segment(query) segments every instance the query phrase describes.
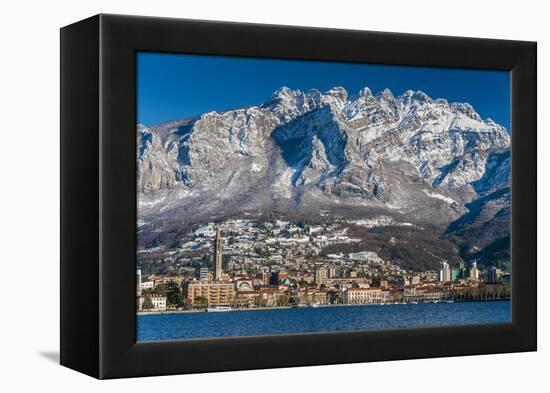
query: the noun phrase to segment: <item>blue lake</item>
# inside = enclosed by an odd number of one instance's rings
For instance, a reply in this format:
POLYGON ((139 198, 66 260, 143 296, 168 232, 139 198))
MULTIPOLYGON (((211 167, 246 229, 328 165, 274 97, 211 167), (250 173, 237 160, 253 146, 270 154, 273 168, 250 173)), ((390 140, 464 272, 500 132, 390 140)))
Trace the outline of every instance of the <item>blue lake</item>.
POLYGON ((486 302, 471 302, 355 306, 322 307, 316 308, 299 308, 209 313, 208 312, 168 314, 138 315, 137 320, 137 331, 138 341, 185 339, 215 337, 248 336, 301 333, 405 328, 494 323, 510 323, 510 301, 488 301, 486 302))

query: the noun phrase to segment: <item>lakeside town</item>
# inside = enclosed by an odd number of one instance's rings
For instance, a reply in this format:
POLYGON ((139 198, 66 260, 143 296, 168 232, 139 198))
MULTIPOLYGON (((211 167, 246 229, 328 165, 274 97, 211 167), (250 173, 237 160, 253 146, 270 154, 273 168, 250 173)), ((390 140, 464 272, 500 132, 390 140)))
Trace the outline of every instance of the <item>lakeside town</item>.
MULTIPOLYGON (((146 262, 139 263, 136 276, 137 308, 139 313, 249 310, 253 309, 350 305, 375 305, 429 303, 481 300, 510 299, 510 270, 503 268, 478 266, 478 261, 452 263, 446 260, 440 260, 438 270, 417 271, 404 269, 398 265, 382 258, 374 251, 368 249, 351 252, 321 253, 327 246, 358 244, 362 241, 349 233, 349 226, 339 223, 312 224, 279 220, 257 222, 252 219, 233 219, 218 223, 210 223, 199 226, 174 247, 167 249, 160 247, 138 250, 138 258, 146 262), (153 273, 150 261, 159 258, 171 265, 173 271, 163 274, 153 273)), ((388 217, 373 222, 361 220, 349 224, 366 227, 384 225, 413 225, 408 223, 396 224, 388 217)))

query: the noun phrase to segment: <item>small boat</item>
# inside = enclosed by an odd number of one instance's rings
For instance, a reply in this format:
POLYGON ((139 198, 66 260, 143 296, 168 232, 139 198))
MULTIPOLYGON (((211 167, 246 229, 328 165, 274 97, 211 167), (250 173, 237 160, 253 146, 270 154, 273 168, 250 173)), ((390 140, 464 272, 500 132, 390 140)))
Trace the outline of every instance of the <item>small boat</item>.
POLYGON ((312 306, 313 307, 315 308, 320 307, 320 304, 318 303, 313 303, 312 306))
POLYGON ((217 306, 215 307, 208 307, 206 310, 206 312, 225 312, 234 310, 229 306, 217 306))

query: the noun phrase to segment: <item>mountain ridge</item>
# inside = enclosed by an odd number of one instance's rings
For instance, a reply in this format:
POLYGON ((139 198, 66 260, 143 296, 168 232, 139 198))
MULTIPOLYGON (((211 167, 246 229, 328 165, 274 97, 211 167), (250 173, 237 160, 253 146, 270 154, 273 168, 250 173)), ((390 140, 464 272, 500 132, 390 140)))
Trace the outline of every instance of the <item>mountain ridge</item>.
POLYGON ((441 98, 433 99, 421 91, 408 90, 396 97, 388 88, 374 95, 367 86, 351 97, 343 87, 335 87, 323 93, 314 89, 307 92, 281 87, 261 104, 219 112, 214 111, 149 127, 137 125, 138 198, 140 218, 143 224, 161 220, 172 222, 176 228, 214 216, 277 210, 314 215, 320 208, 329 208, 341 215, 369 217, 370 211, 387 211, 389 215, 425 226, 438 227, 443 234, 449 225, 468 213, 472 202, 509 186, 509 159, 510 137, 506 129, 489 118, 484 121, 469 103, 451 103, 441 98))

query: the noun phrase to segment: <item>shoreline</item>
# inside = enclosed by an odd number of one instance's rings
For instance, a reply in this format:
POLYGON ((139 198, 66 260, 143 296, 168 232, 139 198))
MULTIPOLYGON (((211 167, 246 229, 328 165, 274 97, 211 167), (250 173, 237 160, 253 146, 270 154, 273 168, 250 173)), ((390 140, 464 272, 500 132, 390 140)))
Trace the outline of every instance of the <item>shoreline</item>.
MULTIPOLYGON (((236 308, 222 312, 258 311, 275 310, 298 309, 328 308, 337 307, 361 307, 407 305, 438 304, 466 303, 469 302, 486 302, 505 301, 509 301, 512 299, 487 299, 485 300, 455 300, 451 302, 444 301, 434 302, 429 302, 407 303, 403 302, 399 303, 381 303, 359 304, 326 304, 314 306, 309 306, 311 305, 301 307, 289 306, 264 307, 244 308, 236 308)), ((198 310, 149 311, 145 312, 141 311, 136 312, 137 316, 156 315, 179 314, 185 314, 206 313, 206 309, 202 309, 198 310)))

